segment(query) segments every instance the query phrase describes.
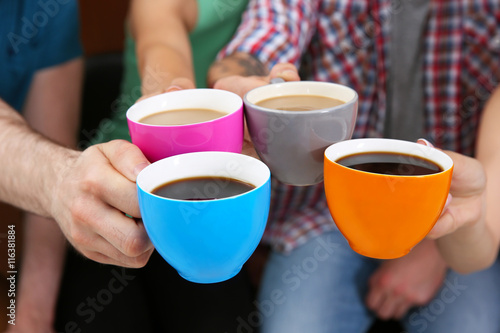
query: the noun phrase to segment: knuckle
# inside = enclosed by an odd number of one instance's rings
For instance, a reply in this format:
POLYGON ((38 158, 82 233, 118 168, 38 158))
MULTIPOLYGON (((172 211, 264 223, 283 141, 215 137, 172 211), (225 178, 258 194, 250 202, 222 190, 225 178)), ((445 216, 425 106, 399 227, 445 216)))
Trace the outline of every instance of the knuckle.
POLYGON ((79 164, 81 164, 81 166, 85 166, 88 164, 87 161, 94 161, 101 158, 102 154, 102 148, 103 144, 97 144, 91 146, 87 148, 82 152, 80 157, 79 160, 79 164))
POLYGON ((71 240, 72 238, 74 245, 75 243, 75 247, 79 247, 79 248, 88 246, 89 241, 88 236, 79 228, 72 228, 70 234, 71 240))
POLYGON ((94 194, 99 193, 101 184, 102 184, 101 180, 99 178, 100 172, 92 167, 91 167, 85 171, 82 175, 82 177, 80 181, 80 188, 83 194, 94 194))
POLYGON ((99 148, 100 144, 96 145, 94 145, 90 146, 83 151, 81 155, 85 157, 89 155, 95 155, 98 150, 98 146, 99 148))
POLYGON ((231 90, 231 88, 235 88, 233 86, 235 82, 239 82, 241 79, 241 77, 237 75, 229 75, 231 76, 224 77, 216 81, 213 88, 218 89, 227 90, 231 90))
POLYGON ((144 267, 147 263, 151 254, 152 254, 152 250, 151 250, 135 258, 134 259, 132 264, 134 268, 140 268, 144 267))
POLYGON ((222 85, 221 79, 220 79, 216 81, 213 86, 214 89, 222 89, 223 87, 223 83, 222 85))
POLYGON ((79 226, 87 225, 89 222, 89 208, 86 202, 83 198, 79 198, 75 200, 74 200, 70 207, 70 213, 72 218, 72 222, 73 230, 71 231, 75 231, 79 230, 78 226, 81 225, 79 226))
POLYGON ((129 141, 121 140, 115 140, 113 141, 114 147, 113 146, 114 152, 117 156, 118 157, 125 156, 129 153, 134 150, 135 147, 128 142, 129 141))
POLYGON ((214 89, 221 89, 221 90, 225 89, 226 86, 225 81, 227 80, 223 79, 220 79, 216 81, 213 86, 214 89))
POLYGON ((142 234, 138 232, 131 232, 125 240, 123 245, 124 253, 125 254, 130 257, 138 257, 146 251, 148 246, 148 242, 146 238, 142 234))

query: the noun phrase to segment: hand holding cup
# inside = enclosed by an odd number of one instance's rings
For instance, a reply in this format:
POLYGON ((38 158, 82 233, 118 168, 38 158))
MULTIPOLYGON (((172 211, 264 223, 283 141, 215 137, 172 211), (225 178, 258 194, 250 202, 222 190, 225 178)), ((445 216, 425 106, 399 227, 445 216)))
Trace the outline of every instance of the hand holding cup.
POLYGON ((365 256, 383 259, 397 258, 406 254, 429 233, 440 216, 448 196, 453 170, 453 160, 445 153, 437 149, 412 142, 389 139, 354 139, 331 145, 325 152, 325 190, 328 206, 336 224, 349 243, 352 249, 365 256))
POLYGON ((137 183, 140 208, 146 230, 157 251, 187 280, 199 283, 212 283, 226 280, 236 275, 258 245, 263 234, 268 217, 270 200, 270 172, 267 166, 257 159, 240 154, 224 152, 199 152, 173 156, 156 162, 145 168, 138 176, 137 183), (226 192, 234 181, 246 183, 250 186, 246 191, 237 191, 228 196, 226 192), (197 186, 190 181, 203 179, 197 186), (160 187, 166 191, 162 193, 157 191, 160 187))
POLYGON ((323 180, 323 154, 325 149, 333 143, 351 138, 356 121, 358 96, 355 91, 348 87, 334 83, 305 81, 297 81, 271 84, 256 88, 248 92, 244 98, 246 119, 251 139, 258 154, 262 161, 268 165, 274 177, 286 184, 301 186, 317 184, 323 180))

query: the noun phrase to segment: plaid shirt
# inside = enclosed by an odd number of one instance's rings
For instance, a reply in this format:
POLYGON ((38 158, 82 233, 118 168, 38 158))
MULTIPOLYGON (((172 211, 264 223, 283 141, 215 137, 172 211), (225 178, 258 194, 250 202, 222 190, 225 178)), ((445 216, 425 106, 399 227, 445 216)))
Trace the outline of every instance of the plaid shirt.
MULTIPOLYGON (((249 5, 239 29, 230 44, 221 52, 220 57, 236 52, 244 52, 252 54, 270 67, 278 62, 290 62, 299 67, 303 78, 310 80, 337 82, 351 87, 357 91, 359 96, 358 118, 353 137, 382 137, 386 106, 386 75, 390 63, 388 56, 392 15, 397 15, 398 9, 394 4, 404 6, 404 1, 398 2, 387 0, 284 0, 280 1, 264 0, 252 0, 249 5)), ((473 155, 480 114, 488 97, 500 80, 500 2, 496 0, 440 0, 430 2, 430 11, 425 31, 423 68, 425 136, 438 147, 455 151, 468 155, 473 155)), ((327 207, 322 184, 306 187, 294 187, 274 182, 271 213, 263 241, 271 243, 275 249, 286 252, 303 243, 310 237, 335 228, 327 207)))

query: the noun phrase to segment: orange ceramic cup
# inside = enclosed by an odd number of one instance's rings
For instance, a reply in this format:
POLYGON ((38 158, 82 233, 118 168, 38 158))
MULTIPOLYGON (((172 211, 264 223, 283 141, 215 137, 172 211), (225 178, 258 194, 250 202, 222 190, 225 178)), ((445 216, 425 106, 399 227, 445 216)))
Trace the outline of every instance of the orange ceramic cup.
MULTIPOLYGON (((427 235, 438 219, 445 205, 450 186, 453 169, 453 161, 448 155, 437 149, 412 142, 389 139, 355 139, 334 143, 326 149, 324 163, 324 183, 328 206, 333 219, 353 250, 365 256, 382 259, 389 259, 404 256, 427 235), (396 154, 416 156, 435 163, 441 169, 436 173, 425 175, 410 175, 407 168, 400 166, 401 175, 393 175, 361 171, 336 163, 341 159, 354 154, 373 153, 377 152, 390 153, 400 161, 406 159, 396 154)), ((407 156, 406 160, 416 158, 407 156)))

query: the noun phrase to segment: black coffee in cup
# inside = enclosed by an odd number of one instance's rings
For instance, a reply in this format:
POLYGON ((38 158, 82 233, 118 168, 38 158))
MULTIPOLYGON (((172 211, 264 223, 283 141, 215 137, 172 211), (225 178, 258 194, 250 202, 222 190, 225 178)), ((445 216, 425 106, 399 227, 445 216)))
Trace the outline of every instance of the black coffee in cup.
POLYGON ((444 170, 441 167, 432 161, 416 156, 397 153, 381 152, 362 153, 345 156, 335 162, 337 163, 350 168, 372 173, 378 173, 380 174, 409 176, 418 175, 425 175, 438 173, 444 170))
POLYGON ((174 181, 163 184, 154 189, 152 193, 156 195, 168 198, 180 200, 207 200, 220 199, 238 195, 250 191, 256 187, 253 185, 236 179, 224 177, 214 177, 204 176, 202 177, 196 177, 179 179, 174 181))

